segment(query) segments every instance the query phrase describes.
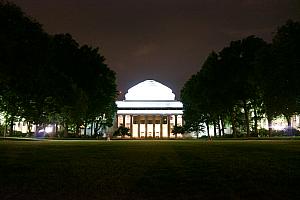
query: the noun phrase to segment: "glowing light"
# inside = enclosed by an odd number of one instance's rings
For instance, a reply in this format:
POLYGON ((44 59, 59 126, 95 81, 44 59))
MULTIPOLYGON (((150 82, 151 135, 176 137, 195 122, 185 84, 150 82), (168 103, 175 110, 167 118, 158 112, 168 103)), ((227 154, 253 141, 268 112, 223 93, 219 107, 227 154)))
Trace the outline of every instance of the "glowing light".
POLYGON ((183 106, 183 104, 181 102, 177 101, 158 101, 154 102, 142 101, 116 101, 117 107, 120 108, 133 108, 131 107, 138 108, 161 108, 159 107, 168 108, 182 108, 183 106))
POLYGON ((155 115, 157 114, 168 115, 174 114, 181 115, 183 114, 183 104, 179 101, 175 101, 175 95, 170 88, 156 81, 152 80, 146 80, 142 82, 129 89, 125 96, 125 101, 116 101, 118 109, 117 114, 120 115, 127 115, 131 114, 142 115, 148 114, 155 115))
POLYGON ((175 100, 175 94, 171 92, 173 91, 171 89, 160 83, 156 81, 152 80, 146 80, 129 89, 125 96, 125 100, 175 100))
POLYGON ((182 115, 183 113, 183 111, 181 110, 119 110, 118 109, 117 114, 145 114, 175 114, 182 115))
POLYGON ((272 126, 272 129, 277 130, 282 130, 287 127, 281 124, 276 124, 272 126))
POLYGON ((54 126, 53 128, 53 126, 49 126, 45 128, 45 132, 48 133, 54 132, 53 131, 54 126))

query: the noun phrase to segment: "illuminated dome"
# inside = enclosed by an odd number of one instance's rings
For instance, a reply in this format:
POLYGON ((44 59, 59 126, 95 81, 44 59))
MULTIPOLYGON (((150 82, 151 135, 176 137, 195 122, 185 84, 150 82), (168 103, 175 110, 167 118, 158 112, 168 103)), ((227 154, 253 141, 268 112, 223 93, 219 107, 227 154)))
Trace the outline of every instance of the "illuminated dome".
POLYGON ((175 100, 175 95, 170 88, 156 81, 152 80, 146 80, 129 89, 125 96, 125 100, 175 100))

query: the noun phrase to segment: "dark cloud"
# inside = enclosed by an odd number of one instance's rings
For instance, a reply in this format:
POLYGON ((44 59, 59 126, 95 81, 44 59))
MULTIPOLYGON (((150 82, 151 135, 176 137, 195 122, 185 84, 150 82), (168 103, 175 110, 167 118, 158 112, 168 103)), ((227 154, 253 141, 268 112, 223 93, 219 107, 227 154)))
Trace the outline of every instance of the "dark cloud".
POLYGON ((199 70, 207 55, 213 50, 218 51, 232 40, 236 40, 254 34, 270 41, 273 33, 278 26, 284 24, 287 19, 300 20, 300 2, 296 0, 184 0, 177 1, 173 0, 86 0, 13 0, 16 4, 20 5, 28 14, 36 18, 49 33, 60 33, 69 32, 82 44, 88 44, 94 46, 99 46, 110 67, 117 72, 118 83, 119 89, 125 92, 128 88, 145 79, 154 79, 163 83, 172 88, 178 97, 180 90, 184 83, 191 75, 199 70))

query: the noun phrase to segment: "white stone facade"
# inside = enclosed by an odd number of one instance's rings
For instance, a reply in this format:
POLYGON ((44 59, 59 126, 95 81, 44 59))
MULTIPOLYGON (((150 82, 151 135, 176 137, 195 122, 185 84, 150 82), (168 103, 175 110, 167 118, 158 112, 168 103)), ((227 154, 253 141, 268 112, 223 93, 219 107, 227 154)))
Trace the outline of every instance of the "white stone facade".
MULTIPOLYGON (((156 81, 152 80, 146 80, 129 89, 124 101, 117 101, 116 103, 118 108, 116 120, 116 127, 124 126, 128 128, 132 138, 175 138, 176 136, 171 132, 174 126, 183 126, 183 104, 179 101, 175 101, 175 95, 171 89, 156 81)), ((179 133, 177 137, 182 137, 179 133)))

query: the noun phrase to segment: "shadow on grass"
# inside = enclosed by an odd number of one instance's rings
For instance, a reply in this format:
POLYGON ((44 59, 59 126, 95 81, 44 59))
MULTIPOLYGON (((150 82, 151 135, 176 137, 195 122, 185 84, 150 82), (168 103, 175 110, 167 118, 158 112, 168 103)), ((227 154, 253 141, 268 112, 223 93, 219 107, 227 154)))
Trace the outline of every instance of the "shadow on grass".
POLYGON ((12 141, 0 141, 0 191, 1 199, 149 199, 294 199, 299 196, 298 183, 300 179, 300 141, 215 141, 211 142, 201 141, 66 141, 12 141))

